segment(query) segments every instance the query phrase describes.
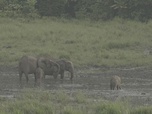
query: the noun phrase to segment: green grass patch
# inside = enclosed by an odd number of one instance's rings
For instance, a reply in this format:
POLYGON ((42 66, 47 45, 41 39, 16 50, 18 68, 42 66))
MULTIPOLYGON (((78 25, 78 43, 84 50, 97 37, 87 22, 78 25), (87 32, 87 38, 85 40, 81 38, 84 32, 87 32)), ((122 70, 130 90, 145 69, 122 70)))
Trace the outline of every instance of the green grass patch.
POLYGON ((77 91, 72 94, 70 94, 63 90, 50 91, 46 90, 36 89, 23 89, 22 91, 18 92, 15 96, 15 98, 10 99, 6 99, 0 100, 0 114, 151 114, 152 112, 152 108, 151 106, 147 106, 137 107, 136 106, 132 107, 131 106, 128 101, 117 101, 113 102, 106 100, 99 98, 101 99, 96 99, 92 96, 87 95, 82 91, 77 91), (83 99, 78 102, 78 95, 79 97, 79 98, 83 99), (85 98, 85 103, 84 101, 85 98))
POLYGON ((53 105, 48 103, 44 103, 33 100, 26 100, 28 101, 22 100, 24 101, 17 101, 10 103, 6 105, 5 104, 5 108, 2 108, 3 112, 3 114, 43 114, 41 113, 48 114, 53 114, 53 108, 52 110, 53 105))
POLYGON ((95 109, 95 114, 129 114, 129 112, 128 105, 127 107, 125 103, 117 102, 102 102, 98 104, 95 109))
POLYGON ((132 110, 130 114, 152 114, 152 106, 141 106, 143 107, 139 107, 137 108, 132 110))
POLYGON ((1 23, 0 30, 1 37, 0 47, 1 51, 0 52, 0 65, 18 65, 18 60, 24 55, 31 55, 35 56, 44 55, 49 55, 54 58, 58 59, 59 58, 66 58, 72 61, 74 65, 79 67, 86 66, 105 66, 109 67, 136 66, 152 66, 152 54, 151 54, 152 45, 151 47, 152 41, 151 39, 152 35, 152 24, 151 20, 148 24, 133 21, 118 19, 118 18, 112 21, 104 22, 97 22, 74 20, 59 19, 53 18, 37 19, 33 20, 4 18, 0 18, 0 25, 1 23), (151 53, 145 55, 145 50, 147 50, 151 53))
POLYGON ((85 94, 81 91, 77 91, 75 94, 75 98, 76 102, 81 104, 82 103, 87 103, 87 98, 85 94))

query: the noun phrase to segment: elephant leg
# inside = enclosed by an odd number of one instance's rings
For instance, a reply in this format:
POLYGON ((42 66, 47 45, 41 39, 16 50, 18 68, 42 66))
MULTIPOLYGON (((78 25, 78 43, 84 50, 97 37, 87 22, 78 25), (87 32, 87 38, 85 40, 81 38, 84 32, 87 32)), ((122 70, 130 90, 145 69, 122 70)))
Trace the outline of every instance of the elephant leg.
POLYGON ((116 88, 118 91, 120 89, 119 85, 117 85, 116 88))
POLYGON ((43 76, 44 80, 45 78, 45 73, 43 76))
POLYGON ((72 81, 74 76, 73 71, 69 73, 71 74, 70 80, 72 81))
POLYGON ((64 76, 64 72, 62 72, 61 74, 61 78, 63 81, 64 76))
POLYGON ((55 80, 56 82, 57 80, 57 74, 53 74, 53 76, 55 80))
POLYGON ((112 87, 111 90, 114 90, 115 87, 112 87))
POLYGON ((19 72, 19 76, 20 86, 22 85, 22 78, 23 72, 19 72))
POLYGON ((40 86, 41 82, 41 78, 37 78, 35 84, 35 86, 40 86))
POLYGON ((121 89, 121 87, 117 85, 117 90, 121 89))
POLYGON ((111 90, 114 90, 115 87, 111 85, 110 86, 111 90))
POLYGON ((35 87, 37 84, 37 77, 35 73, 34 72, 35 82, 35 87))
POLYGON ((27 84, 29 80, 28 76, 28 73, 25 73, 26 81, 27 84))
POLYGON ((71 76, 70 80, 73 81, 73 76, 71 76))

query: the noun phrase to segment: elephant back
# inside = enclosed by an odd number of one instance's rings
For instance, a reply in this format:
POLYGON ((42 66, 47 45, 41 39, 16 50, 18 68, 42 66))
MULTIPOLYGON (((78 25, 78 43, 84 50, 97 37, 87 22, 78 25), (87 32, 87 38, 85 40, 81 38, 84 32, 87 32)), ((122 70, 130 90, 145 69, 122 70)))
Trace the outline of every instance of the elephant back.
POLYGON ((40 57, 39 59, 38 57, 37 66, 41 68, 42 68, 46 76, 47 75, 52 75, 56 72, 57 74, 59 71, 59 65, 55 62, 49 59, 44 57, 40 57))

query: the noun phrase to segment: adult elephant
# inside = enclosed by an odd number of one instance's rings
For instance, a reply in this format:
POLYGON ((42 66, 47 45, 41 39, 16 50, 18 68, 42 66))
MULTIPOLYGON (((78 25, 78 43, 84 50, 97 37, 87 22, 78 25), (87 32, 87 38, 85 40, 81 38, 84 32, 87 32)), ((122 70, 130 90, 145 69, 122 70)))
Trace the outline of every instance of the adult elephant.
POLYGON ((19 76, 20 84, 22 84, 22 75, 25 74, 27 84, 29 80, 28 75, 29 74, 34 74, 35 78, 35 84, 36 82, 36 69, 38 68, 42 68, 43 71, 44 69, 43 73, 44 71, 44 75, 50 75, 48 74, 54 75, 55 79, 57 77, 59 70, 59 65, 48 59, 44 58, 40 57, 42 58, 38 58, 31 56, 24 55, 19 61, 19 76))
POLYGON ((49 59, 44 57, 40 57, 39 59, 38 57, 38 63, 37 61, 38 67, 42 68, 44 72, 44 76, 47 75, 53 75, 53 76, 56 80, 60 70, 60 66, 55 62, 49 59))
POLYGON ((24 55, 24 57, 23 55, 19 61, 19 68, 18 66, 19 70, 19 77, 20 83, 21 85, 22 75, 25 74, 27 84, 29 80, 28 75, 29 74, 34 74, 35 77, 35 73, 37 72, 35 72, 37 68, 37 58, 36 57, 24 55))
POLYGON ((60 70, 59 74, 61 75, 61 79, 65 78, 64 77, 64 72, 66 71, 70 72, 71 75, 70 80, 72 80, 74 76, 74 67, 72 62, 67 60, 61 59, 62 60, 57 60, 56 63, 59 64, 60 68, 60 70))

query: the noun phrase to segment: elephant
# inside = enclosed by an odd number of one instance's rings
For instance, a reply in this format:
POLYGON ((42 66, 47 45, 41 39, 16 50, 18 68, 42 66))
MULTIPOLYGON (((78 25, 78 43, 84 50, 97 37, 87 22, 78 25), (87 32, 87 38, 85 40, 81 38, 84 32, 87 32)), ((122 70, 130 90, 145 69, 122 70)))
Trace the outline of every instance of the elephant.
POLYGON ((40 57, 42 58, 38 58, 31 56, 24 55, 19 61, 19 73, 20 83, 21 85, 22 76, 24 72, 26 79, 27 84, 29 80, 28 75, 29 74, 34 74, 35 78, 35 83, 36 81, 36 69, 39 67, 43 69, 44 73, 45 74, 49 74, 51 72, 56 78, 57 76, 59 71, 59 67, 58 70, 54 64, 55 63, 50 61, 52 60, 47 59, 40 57), (47 70, 44 70, 43 67, 44 65, 47 70))
POLYGON ((36 85, 40 86, 41 84, 41 82, 44 77, 44 72, 42 68, 38 67, 37 68, 35 72, 35 85, 38 86, 36 85))
POLYGON ((60 70, 59 74, 61 75, 61 79, 65 78, 64 77, 64 72, 66 71, 70 72, 71 76, 70 78, 71 82, 74 76, 74 67, 72 62, 67 60, 61 59, 60 60, 56 60, 56 63, 59 64, 60 68, 60 70))
POLYGON ((24 73, 26 78, 26 79, 27 84, 29 80, 28 75, 29 74, 34 74, 35 77, 35 73, 37 66, 37 58, 36 57, 24 55, 25 56, 21 57, 21 59, 19 61, 19 72, 20 84, 21 82, 21 81, 23 73, 24 73))
POLYGON ((113 75, 110 81, 110 89, 113 90, 116 88, 117 90, 121 89, 121 78, 120 77, 115 75, 114 77, 113 75))
POLYGON ((39 58, 37 64, 38 62, 38 67, 42 68, 44 72, 44 78, 45 76, 46 75, 53 75, 53 76, 56 80, 60 70, 60 66, 55 62, 49 59, 44 57, 41 57, 39 58))

